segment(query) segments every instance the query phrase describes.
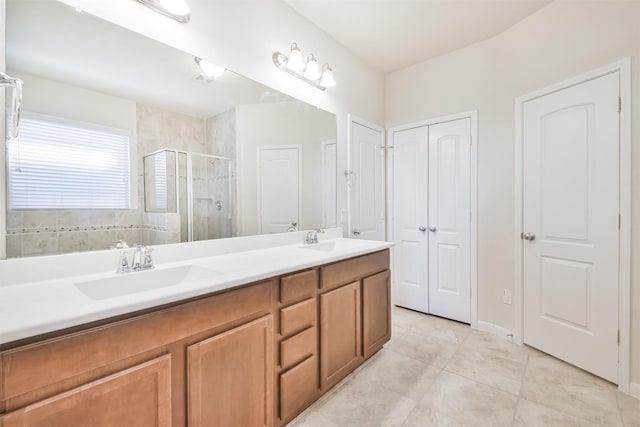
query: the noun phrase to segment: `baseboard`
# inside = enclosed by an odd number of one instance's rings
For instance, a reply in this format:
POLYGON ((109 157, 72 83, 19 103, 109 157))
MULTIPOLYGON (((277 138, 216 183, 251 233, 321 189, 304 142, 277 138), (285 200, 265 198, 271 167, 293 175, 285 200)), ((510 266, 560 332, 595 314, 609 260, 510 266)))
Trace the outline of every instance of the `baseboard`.
POLYGON ((631 382, 629 386, 629 394, 634 397, 638 399, 640 399, 640 383, 635 383, 631 382))
POLYGON ((487 322, 478 320, 477 325, 477 330, 484 331, 511 341, 514 341, 514 335, 513 331, 507 329, 497 325, 487 322))

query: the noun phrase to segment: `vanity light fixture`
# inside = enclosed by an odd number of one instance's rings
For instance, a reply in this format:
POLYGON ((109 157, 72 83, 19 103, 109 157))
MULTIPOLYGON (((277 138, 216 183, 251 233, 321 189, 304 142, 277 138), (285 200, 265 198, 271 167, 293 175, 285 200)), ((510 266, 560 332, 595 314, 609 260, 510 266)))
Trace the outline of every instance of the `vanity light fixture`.
POLYGON ((199 68, 203 79, 209 82, 214 81, 220 78, 225 72, 225 68, 216 65, 211 62, 201 58, 195 57, 195 61, 199 68))
POLYGON ((328 63, 325 63, 322 69, 322 73, 320 73, 319 65, 313 54, 308 55, 306 64, 304 63, 302 54, 296 43, 292 43, 289 57, 280 52, 274 52, 272 59, 275 66, 282 71, 284 71, 296 77, 321 90, 331 87, 335 87, 336 83, 334 79, 333 72, 328 63))
POLYGON ((337 84, 336 83, 334 79, 333 72, 328 63, 324 63, 322 75, 320 81, 320 85, 326 88, 333 87, 337 84))
POLYGON ((302 54, 296 43, 293 43, 291 46, 290 55, 286 65, 288 70, 295 71, 302 71, 306 68, 302 56, 302 54))
POLYGON ((141 3, 157 12, 174 19, 179 22, 186 23, 190 21, 190 8, 186 0, 135 0, 141 3))

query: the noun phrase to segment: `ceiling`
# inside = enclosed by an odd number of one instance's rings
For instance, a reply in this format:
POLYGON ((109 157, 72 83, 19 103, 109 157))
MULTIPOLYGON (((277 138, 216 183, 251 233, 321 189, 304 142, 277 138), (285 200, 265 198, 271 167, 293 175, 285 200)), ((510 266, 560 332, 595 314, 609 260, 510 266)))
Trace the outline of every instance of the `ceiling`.
POLYGON ((552 0, 283 0, 294 9, 370 65, 386 73, 401 69, 495 36, 544 6, 552 0))

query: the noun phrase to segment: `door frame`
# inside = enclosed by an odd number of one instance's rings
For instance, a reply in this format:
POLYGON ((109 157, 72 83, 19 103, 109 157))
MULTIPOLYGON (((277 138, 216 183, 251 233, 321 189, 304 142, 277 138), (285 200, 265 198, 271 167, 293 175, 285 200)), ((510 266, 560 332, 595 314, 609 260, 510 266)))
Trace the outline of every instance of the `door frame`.
POLYGON ((261 201, 262 201, 261 186, 261 169, 260 156, 262 151, 282 149, 287 149, 296 148, 298 152, 298 221, 297 226, 299 230, 302 230, 302 190, 302 144, 289 144, 287 145, 265 145, 256 147, 256 156, 257 160, 256 175, 256 181, 257 185, 256 189, 257 203, 257 230, 258 234, 262 234, 261 201))
POLYGON ((470 208, 471 212, 470 231, 470 291, 471 295, 470 308, 470 328, 478 329, 478 280, 477 231, 478 205, 477 201, 478 185, 477 165, 478 143, 478 110, 462 112, 392 127, 387 130, 388 151, 387 170, 387 187, 388 213, 387 241, 393 241, 394 219, 393 174, 393 149, 394 145, 393 134, 400 131, 468 118, 471 122, 470 175, 470 208))
POLYGON ((388 147, 387 142, 385 129, 381 126, 358 117, 350 113, 347 116, 347 168, 344 172, 345 179, 347 186, 347 228, 346 233, 343 229, 343 234, 347 237, 352 237, 352 199, 353 195, 350 183, 350 176, 353 172, 352 165, 353 160, 351 155, 352 141, 352 133, 351 128, 353 123, 355 123, 381 133, 382 146, 385 150, 385 156, 382 163, 383 170, 382 203, 382 211, 385 227, 385 241, 388 240, 387 223, 388 213, 386 209, 387 191, 388 191, 387 180, 388 177, 386 163, 388 147))
POLYGON ((515 180, 515 200, 514 235, 515 263, 514 292, 513 296, 515 320, 514 341, 523 345, 524 309, 523 289, 524 283, 523 259, 524 253, 523 241, 520 236, 523 231, 524 200, 523 177, 524 161, 523 151, 524 135, 524 103, 531 100, 616 72, 620 72, 620 89, 621 103, 620 122, 619 185, 620 197, 619 206, 620 218, 619 241, 619 305, 618 388, 625 393, 629 393, 630 379, 630 362, 631 284, 630 280, 631 252, 631 58, 627 57, 618 61, 516 98, 515 103, 515 166, 514 170, 515 180))
POLYGON ((329 228, 338 227, 338 214, 337 203, 338 181, 338 167, 337 163, 338 159, 337 140, 336 138, 327 140, 321 142, 321 158, 322 184, 322 223, 321 221, 322 228, 329 228), (324 174, 326 169, 327 160, 326 155, 326 147, 330 145, 336 145, 336 173, 335 180, 336 178, 336 183, 334 191, 336 198, 336 209, 334 213, 336 217, 336 223, 328 227, 324 222, 327 212, 327 208, 325 204, 325 196, 327 189, 325 186, 324 174))

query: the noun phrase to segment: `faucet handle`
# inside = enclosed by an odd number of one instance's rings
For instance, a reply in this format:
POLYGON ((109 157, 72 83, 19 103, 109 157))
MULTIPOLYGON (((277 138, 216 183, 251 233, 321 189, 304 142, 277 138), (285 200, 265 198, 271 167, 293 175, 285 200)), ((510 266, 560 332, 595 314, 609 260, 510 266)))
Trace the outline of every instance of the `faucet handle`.
POLYGON ((152 248, 147 248, 145 245, 144 250, 144 252, 142 268, 145 269, 149 269, 154 268, 153 259, 151 253, 155 250, 152 248))

